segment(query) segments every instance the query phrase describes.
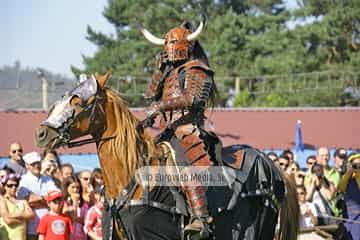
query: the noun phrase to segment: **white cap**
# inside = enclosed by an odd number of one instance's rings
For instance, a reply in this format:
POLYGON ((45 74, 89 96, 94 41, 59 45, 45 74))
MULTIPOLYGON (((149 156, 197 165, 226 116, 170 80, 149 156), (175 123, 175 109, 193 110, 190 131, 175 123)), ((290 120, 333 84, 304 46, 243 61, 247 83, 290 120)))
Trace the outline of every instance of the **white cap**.
POLYGON ((36 162, 40 162, 41 160, 41 155, 37 152, 31 152, 29 153, 28 153, 23 156, 23 160, 28 164, 32 164, 36 162))

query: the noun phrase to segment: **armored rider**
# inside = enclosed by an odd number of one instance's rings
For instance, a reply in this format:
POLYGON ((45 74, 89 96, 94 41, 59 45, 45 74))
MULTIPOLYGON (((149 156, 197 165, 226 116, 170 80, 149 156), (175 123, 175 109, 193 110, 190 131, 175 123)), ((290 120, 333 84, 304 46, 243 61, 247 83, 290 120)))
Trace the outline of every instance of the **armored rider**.
MULTIPOLYGON (((209 104, 213 104, 216 93, 216 87, 213 78, 213 72, 209 67, 207 58, 205 53, 197 39, 202 31, 204 26, 204 19, 195 31, 191 23, 185 22, 180 26, 172 29, 166 34, 165 39, 158 38, 141 26, 141 30, 146 39, 155 44, 163 46, 163 52, 156 56, 156 67, 151 82, 144 96, 152 101, 151 105, 147 109, 147 117, 152 119, 159 115, 161 116, 160 123, 160 127, 162 131, 171 129, 173 134, 186 156, 185 165, 189 166, 199 166, 207 168, 212 165, 212 162, 206 148, 202 135, 204 127, 205 111, 209 104)), ((209 215, 207 207, 206 190, 199 182, 194 182, 186 186, 182 186, 182 189, 185 194, 190 209, 191 217, 189 224, 184 229, 185 234, 194 234, 199 233, 202 238, 208 237, 210 232, 209 226, 212 219, 209 215)), ((184 163, 177 160, 176 164, 184 165, 184 163)))

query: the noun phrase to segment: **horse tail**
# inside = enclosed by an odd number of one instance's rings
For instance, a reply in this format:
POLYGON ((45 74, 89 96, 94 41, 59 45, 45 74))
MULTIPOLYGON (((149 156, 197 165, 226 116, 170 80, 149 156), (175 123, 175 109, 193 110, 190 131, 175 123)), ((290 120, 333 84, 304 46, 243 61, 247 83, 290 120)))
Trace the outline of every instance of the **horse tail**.
POLYGON ((296 240, 298 235, 300 218, 300 210, 297 197, 296 187, 294 182, 285 172, 284 176, 286 189, 286 195, 281 203, 280 212, 280 226, 277 239, 280 240, 296 240))

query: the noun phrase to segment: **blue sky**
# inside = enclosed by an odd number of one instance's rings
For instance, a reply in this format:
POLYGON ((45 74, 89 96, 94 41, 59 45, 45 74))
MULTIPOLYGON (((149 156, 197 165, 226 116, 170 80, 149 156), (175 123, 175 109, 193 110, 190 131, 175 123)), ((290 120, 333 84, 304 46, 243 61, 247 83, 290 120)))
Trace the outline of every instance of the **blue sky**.
POLYGON ((0 30, 1 34, 0 43, 1 48, 0 53, 0 66, 7 65, 13 65, 16 60, 20 60, 22 67, 42 67, 55 73, 59 73, 72 77, 70 69, 71 64, 82 68, 82 54, 91 55, 96 51, 96 46, 85 39, 87 25, 90 25, 94 30, 109 34, 113 32, 113 26, 103 17, 102 13, 106 4, 106 0, 59 0, 55 1, 35 0, 1 0, 0 17, 0 30))
MULTIPOLYGON (((85 39, 87 25, 90 25, 94 30, 109 34, 114 32, 113 26, 103 17, 102 12, 107 3, 107 0, 1 0, 0 17, 0 31, 1 35, 0 40, 0 67, 4 65, 13 65, 17 59, 20 61, 22 66, 31 68, 42 67, 54 73, 59 73, 73 78, 69 65, 74 65, 78 67, 82 67, 82 54, 89 56, 93 55, 96 51, 97 47, 85 39)), ((291 9, 297 0, 286 0, 291 9)))

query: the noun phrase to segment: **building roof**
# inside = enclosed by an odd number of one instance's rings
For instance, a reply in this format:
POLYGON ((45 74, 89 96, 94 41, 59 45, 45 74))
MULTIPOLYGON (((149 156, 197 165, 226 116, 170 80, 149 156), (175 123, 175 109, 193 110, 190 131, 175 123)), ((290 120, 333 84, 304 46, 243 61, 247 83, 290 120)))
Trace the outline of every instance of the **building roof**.
MULTIPOLYGON (((215 109, 207 113, 208 119, 206 126, 216 132, 223 142, 223 146, 234 144, 248 144, 260 149, 294 149, 295 129, 297 120, 301 120, 302 124, 302 134, 305 147, 311 149, 323 146, 331 148, 342 147, 353 149, 360 149, 360 144, 359 140, 360 132, 360 107, 348 107, 344 108, 235 108, 215 109)), ((16 111, 0 111, 0 130, 1 134, 0 143, 0 156, 8 156, 9 145, 14 142, 20 142, 23 146, 25 152, 36 150, 41 151, 35 144, 34 138, 35 130, 46 117, 47 113, 43 111, 33 110, 20 110, 16 111)), ((59 149, 59 153, 74 154, 79 154, 96 153, 95 143, 79 147, 70 149, 59 149)), ((132 109, 134 114, 140 119, 144 119, 144 114, 143 109, 132 109)), ((156 128, 153 133, 157 132, 156 128)))

